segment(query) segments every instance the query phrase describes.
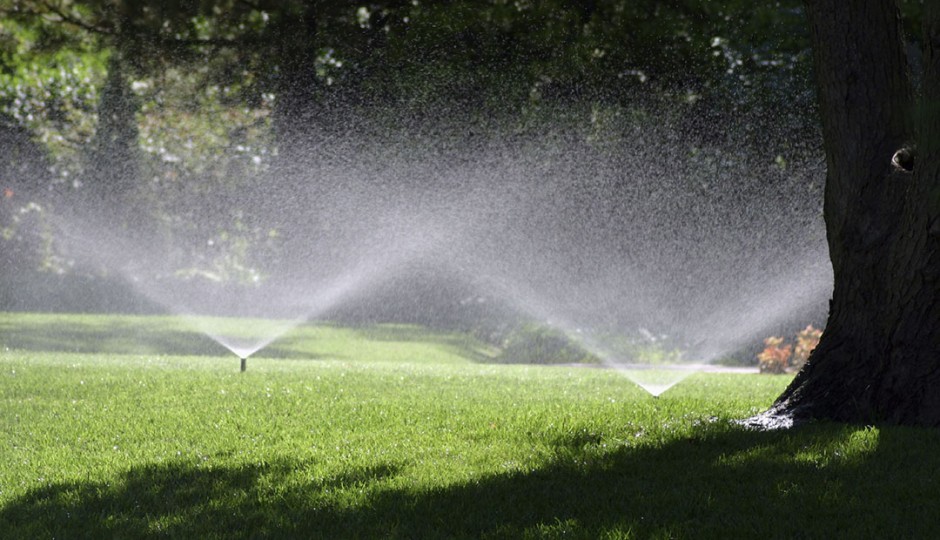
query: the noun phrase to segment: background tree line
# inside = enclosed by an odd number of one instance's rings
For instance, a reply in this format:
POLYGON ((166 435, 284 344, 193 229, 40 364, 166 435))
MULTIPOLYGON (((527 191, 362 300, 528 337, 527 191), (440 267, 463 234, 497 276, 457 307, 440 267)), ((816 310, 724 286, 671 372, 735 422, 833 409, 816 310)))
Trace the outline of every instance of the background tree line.
MULTIPOLYGON (((601 0, 586 2, 489 0, 485 2, 420 0, 373 2, 230 0, 226 1, 4 0, 0 3, 0 166, 3 276, 39 271, 50 275, 71 274, 70 261, 58 254, 46 214, 98 206, 116 225, 148 221, 163 241, 179 245, 190 242, 206 267, 225 279, 251 279, 254 259, 275 248, 276 231, 252 216, 269 214, 279 204, 278 185, 289 185, 323 154, 355 152, 335 141, 396 139, 403 130, 418 143, 451 151, 476 134, 497 132, 506 138, 540 136, 560 125, 572 128, 583 145, 615 151, 637 126, 669 125, 680 138, 669 142, 704 154, 727 145, 746 146, 758 162, 780 166, 819 147, 808 37, 801 2, 785 1, 756 6, 744 0, 623 1, 601 0), (227 204, 202 205, 205 196, 227 204), (207 229, 204 212, 217 212, 207 229), (268 201, 249 206, 243 200, 268 201), (216 250, 203 250, 209 239, 216 250)), ((910 25, 917 25, 921 3, 911 0, 903 5, 910 25)))

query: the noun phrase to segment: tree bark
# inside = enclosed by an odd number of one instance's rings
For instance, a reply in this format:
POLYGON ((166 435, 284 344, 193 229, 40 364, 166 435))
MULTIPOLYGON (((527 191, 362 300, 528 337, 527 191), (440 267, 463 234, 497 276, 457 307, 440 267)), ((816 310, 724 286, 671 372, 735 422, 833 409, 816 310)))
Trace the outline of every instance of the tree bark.
POLYGON ((312 1, 297 6, 296 10, 284 9, 273 28, 272 59, 276 63, 273 89, 275 96, 272 118, 272 125, 277 151, 265 180, 252 187, 257 192, 253 198, 252 213, 260 228, 282 230, 286 224, 282 221, 294 209, 305 208, 313 214, 318 214, 312 207, 318 199, 313 193, 318 187, 316 167, 328 148, 329 135, 328 126, 327 88, 317 74, 317 57, 321 39, 320 32, 324 15, 322 2, 312 1))
POLYGON ((128 75, 142 54, 136 39, 133 25, 132 6, 122 3, 115 5, 113 31, 109 38, 111 52, 107 66, 106 80, 101 90, 97 106, 97 124, 85 172, 87 205, 98 209, 98 214, 113 226, 126 227, 131 224, 139 225, 147 212, 143 210, 141 196, 141 158, 137 117, 141 104, 131 87, 131 82, 128 75))
POLYGON ((940 426, 940 199, 937 97, 937 10, 928 15, 926 71, 921 102, 915 110, 913 89, 906 62, 899 12, 893 0, 846 2, 839 0, 807 0, 807 12, 812 32, 817 85, 828 169, 824 211, 835 284, 825 333, 809 361, 769 411, 748 421, 754 426, 779 427, 810 419, 940 426))
POLYGON ((318 2, 312 2, 303 7, 300 13, 284 12, 278 24, 276 49, 278 58, 275 104, 273 114, 273 125, 278 151, 278 173, 289 177, 304 173, 321 145, 324 132, 324 89, 317 75, 316 58, 317 54, 318 28, 321 8, 318 2))

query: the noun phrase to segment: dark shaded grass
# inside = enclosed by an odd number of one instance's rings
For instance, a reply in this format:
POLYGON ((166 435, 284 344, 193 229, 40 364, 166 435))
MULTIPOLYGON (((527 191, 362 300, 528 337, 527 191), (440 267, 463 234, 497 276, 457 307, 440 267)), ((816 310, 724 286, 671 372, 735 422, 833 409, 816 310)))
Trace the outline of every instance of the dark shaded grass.
POLYGON ((527 473, 513 472, 435 488, 418 488, 394 482, 400 468, 392 462, 348 471, 330 478, 310 478, 300 484, 289 479, 307 464, 287 458, 265 464, 202 469, 180 463, 136 466, 114 483, 68 482, 34 490, 8 503, 0 512, 0 537, 9 538, 74 537, 156 538, 161 537, 462 538, 491 537, 784 538, 940 538, 940 432, 886 427, 866 434, 872 448, 852 450, 851 440, 861 428, 827 424, 808 426, 794 432, 755 433, 722 423, 704 426, 691 435, 650 446, 625 447, 609 452, 597 452, 598 440, 574 438, 556 441, 556 457, 544 466, 527 473), (345 505, 323 495, 333 489, 358 487, 370 492, 364 503, 345 505))
POLYGON ((0 320, 0 342, 9 349, 34 351, 55 352, 132 354, 153 352, 168 355, 184 355, 217 356, 227 353, 226 349, 202 333, 178 328, 175 324, 160 323, 158 319, 149 319, 146 325, 130 318, 47 315, 41 318, 0 320))
MULTIPOLYGON (((176 356, 225 356, 232 353, 200 330, 187 328, 183 321, 170 317, 143 317, 60 314, 24 315, 0 313, 0 346, 13 350, 47 352, 130 354, 154 354, 176 356)), ((435 344, 467 360, 484 363, 492 361, 492 354, 488 355, 482 343, 467 335, 431 331, 425 328, 411 325, 374 325, 355 328, 335 327, 327 322, 317 322, 318 327, 350 332, 363 340, 390 343, 410 343, 435 344)), ((253 356, 264 358, 308 360, 327 357, 316 352, 316 340, 304 331, 317 328, 310 325, 300 325, 297 329, 279 337, 253 356)), ((342 357, 334 352, 327 356, 331 358, 342 357)))

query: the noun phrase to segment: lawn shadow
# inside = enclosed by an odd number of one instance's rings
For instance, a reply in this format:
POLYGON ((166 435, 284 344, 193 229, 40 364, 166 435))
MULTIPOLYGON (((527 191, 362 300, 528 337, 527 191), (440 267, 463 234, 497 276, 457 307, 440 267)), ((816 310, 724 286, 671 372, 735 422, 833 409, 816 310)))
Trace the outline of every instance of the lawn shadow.
MULTIPOLYGON (((71 316, 66 316, 59 320, 52 319, 32 320, 0 321, 0 347, 16 350, 82 353, 174 355, 185 356, 229 356, 231 352, 203 332, 179 327, 179 323, 153 319, 143 321, 125 317, 112 317, 85 322, 71 316)), ((282 336, 258 353, 258 357, 285 359, 313 359, 319 356, 300 351, 297 343, 302 340, 289 336, 282 336)))
POLYGON ((277 459, 270 462, 227 467, 196 466, 190 463, 153 464, 131 469, 115 483, 76 482, 56 484, 41 488, 7 504, 0 511, 0 538, 160 538, 164 537, 205 538, 219 537, 232 538, 282 537, 287 533, 315 530, 316 519, 324 514, 317 507, 320 494, 380 481, 398 473, 398 466, 386 464, 354 469, 330 478, 297 481, 311 463, 286 459, 277 459))
POLYGON ((407 482, 390 482, 403 470, 395 463, 347 471, 328 479, 304 479, 305 462, 282 460, 266 465, 203 469, 181 464, 150 465, 133 469, 116 483, 63 483, 32 491, 0 508, 0 537, 209 537, 404 538, 557 537, 594 538, 615 531, 635 538, 811 538, 868 537, 917 538, 938 537, 940 522, 936 519, 940 492, 940 457, 936 451, 940 436, 936 431, 883 428, 869 449, 847 452, 860 428, 817 424, 795 432, 757 433, 729 427, 705 428, 692 437, 675 440, 662 446, 625 447, 612 452, 597 452, 604 438, 563 438, 556 441, 554 460, 532 472, 509 472, 427 490, 416 490, 407 482), (342 488, 365 491, 364 498, 349 504, 350 497, 333 498, 329 492, 342 488), (823 460, 806 458, 809 446, 820 448, 823 460))

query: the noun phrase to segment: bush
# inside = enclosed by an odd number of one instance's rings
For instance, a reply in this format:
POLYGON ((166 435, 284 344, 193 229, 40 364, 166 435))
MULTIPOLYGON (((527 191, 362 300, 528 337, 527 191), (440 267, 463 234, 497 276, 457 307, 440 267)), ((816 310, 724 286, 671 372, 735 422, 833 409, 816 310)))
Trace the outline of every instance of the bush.
POLYGON ((760 373, 768 373, 777 374, 784 373, 788 366, 788 362, 792 352, 792 346, 789 344, 783 345, 784 338, 772 336, 764 339, 765 349, 758 355, 759 367, 760 373))
POLYGON ((806 362, 812 352, 818 344, 822 334, 822 330, 814 328, 812 325, 808 325, 805 329, 799 332, 796 337, 796 345, 794 349, 793 357, 791 365, 796 369, 800 369, 806 362))
POLYGON ((530 324, 518 327, 509 334, 502 343, 502 352, 496 360, 507 363, 555 364, 578 363, 593 363, 598 362, 596 358, 577 344, 573 342, 560 331, 547 327, 530 324))
POLYGON ((764 349, 757 355, 760 373, 784 373, 790 368, 797 370, 803 367, 812 352, 818 344, 822 334, 822 330, 814 328, 811 324, 796 334, 796 346, 784 343, 784 338, 774 336, 764 339, 764 349))

